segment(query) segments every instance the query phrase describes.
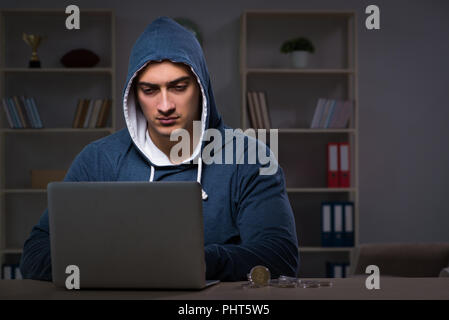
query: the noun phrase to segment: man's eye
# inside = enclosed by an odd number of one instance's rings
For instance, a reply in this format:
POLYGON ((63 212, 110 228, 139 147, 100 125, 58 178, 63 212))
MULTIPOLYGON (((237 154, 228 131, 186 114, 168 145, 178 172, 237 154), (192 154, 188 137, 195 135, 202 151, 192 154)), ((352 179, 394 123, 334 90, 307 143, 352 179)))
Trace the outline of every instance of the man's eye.
POLYGON ((151 94, 155 92, 157 90, 153 89, 142 89, 142 91, 146 94, 151 94))
POLYGON ((177 86, 173 87, 177 90, 175 91, 184 91, 185 90, 187 86, 183 85, 185 86, 177 86))

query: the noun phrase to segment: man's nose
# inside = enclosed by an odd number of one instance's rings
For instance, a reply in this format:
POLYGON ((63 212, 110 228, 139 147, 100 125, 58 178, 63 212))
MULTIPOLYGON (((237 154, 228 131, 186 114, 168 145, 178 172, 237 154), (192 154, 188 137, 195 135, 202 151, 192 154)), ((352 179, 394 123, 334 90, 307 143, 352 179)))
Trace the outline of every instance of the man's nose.
POLYGON ((164 90, 161 90, 161 100, 159 101, 158 108, 159 112, 165 115, 171 114, 175 109, 175 105, 171 99, 170 98, 167 91, 167 90, 162 89, 164 90))

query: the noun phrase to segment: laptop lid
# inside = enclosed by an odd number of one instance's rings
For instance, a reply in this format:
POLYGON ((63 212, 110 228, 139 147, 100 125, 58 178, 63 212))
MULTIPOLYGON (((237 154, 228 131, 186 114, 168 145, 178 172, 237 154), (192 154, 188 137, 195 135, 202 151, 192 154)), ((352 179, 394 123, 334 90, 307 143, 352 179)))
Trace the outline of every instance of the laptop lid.
POLYGON ((68 265, 76 265, 80 270, 80 288, 149 288, 172 289, 200 289, 206 286, 205 273, 204 240, 201 188, 200 183, 183 181, 181 182, 53 182, 48 185, 48 203, 50 231, 52 270, 53 281, 57 287, 65 287, 65 281, 70 274, 65 272, 68 265))

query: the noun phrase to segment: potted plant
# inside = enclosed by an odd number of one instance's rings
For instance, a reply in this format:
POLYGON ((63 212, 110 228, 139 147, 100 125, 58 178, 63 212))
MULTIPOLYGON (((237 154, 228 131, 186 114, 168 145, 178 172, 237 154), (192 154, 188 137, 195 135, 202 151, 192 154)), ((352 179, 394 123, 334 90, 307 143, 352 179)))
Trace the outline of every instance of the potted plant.
POLYGON ((280 48, 281 52, 286 54, 291 53, 291 57, 293 66, 297 68, 303 68, 307 66, 307 63, 309 54, 314 53, 315 49, 312 43, 309 39, 303 37, 300 37, 285 41, 280 48))

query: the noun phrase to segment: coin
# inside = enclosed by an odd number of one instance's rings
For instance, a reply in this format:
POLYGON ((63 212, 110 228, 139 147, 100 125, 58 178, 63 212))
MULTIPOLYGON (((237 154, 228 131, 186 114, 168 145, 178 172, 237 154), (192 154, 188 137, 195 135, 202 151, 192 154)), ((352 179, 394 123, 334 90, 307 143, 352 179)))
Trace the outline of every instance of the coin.
POLYGON ((332 282, 328 281, 319 281, 319 286, 322 287, 332 287, 332 282))
POLYGON ((282 275, 280 276, 279 277, 277 283, 278 287, 289 288, 293 288, 297 286, 297 281, 298 279, 294 277, 291 277, 282 275))
POLYGON ((300 280, 298 282, 300 286, 300 287, 305 288, 319 288, 320 286, 318 281, 310 280, 300 280))
POLYGON ((250 270, 249 277, 248 277, 251 282, 260 287, 269 285, 271 277, 271 275, 269 269, 263 266, 259 265, 254 267, 250 270))

